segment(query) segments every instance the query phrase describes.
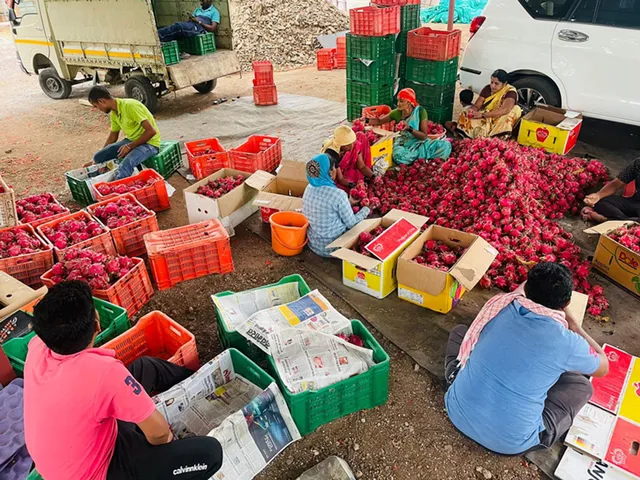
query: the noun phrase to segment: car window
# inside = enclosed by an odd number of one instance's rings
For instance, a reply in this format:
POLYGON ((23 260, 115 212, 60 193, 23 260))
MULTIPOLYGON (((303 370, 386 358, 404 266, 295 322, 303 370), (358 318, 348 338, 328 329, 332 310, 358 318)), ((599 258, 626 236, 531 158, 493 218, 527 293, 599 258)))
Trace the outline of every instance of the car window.
POLYGON ((519 0, 531 16, 542 19, 557 19, 557 20, 565 18, 575 1, 573 0, 519 0))
POLYGON ((597 0, 581 0, 579 4, 573 13, 570 20, 573 22, 586 23, 592 23, 594 19, 597 0))
POLYGON ((602 25, 622 27, 633 28, 640 28, 640 0, 601 0, 598 10, 595 23, 602 25))

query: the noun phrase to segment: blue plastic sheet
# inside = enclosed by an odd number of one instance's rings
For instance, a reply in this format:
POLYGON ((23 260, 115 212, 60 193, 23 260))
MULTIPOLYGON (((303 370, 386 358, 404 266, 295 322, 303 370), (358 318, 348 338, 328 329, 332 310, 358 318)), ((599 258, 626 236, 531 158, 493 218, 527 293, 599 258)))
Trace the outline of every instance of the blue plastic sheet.
MULTIPOLYGON (((481 15, 488 1, 489 0, 456 0, 454 12, 454 23, 466 24, 470 24, 474 17, 481 15)), ((426 8, 421 10, 421 19, 422 23, 441 23, 445 24, 448 22, 449 10, 449 0, 441 0, 439 5, 426 8)))

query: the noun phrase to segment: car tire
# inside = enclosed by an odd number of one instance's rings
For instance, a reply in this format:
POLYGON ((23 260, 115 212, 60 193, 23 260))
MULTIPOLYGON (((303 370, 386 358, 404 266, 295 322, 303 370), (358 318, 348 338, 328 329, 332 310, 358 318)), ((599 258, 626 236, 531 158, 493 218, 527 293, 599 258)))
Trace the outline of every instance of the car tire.
POLYGON ((192 86, 197 91, 202 94, 207 94, 211 92, 216 88, 217 84, 217 80, 216 79, 200 83, 192 86))
POLYGON ((513 81, 512 84, 518 91, 518 104, 524 107, 528 110, 535 108, 536 104, 541 103, 556 107, 561 107, 561 99, 558 90, 554 84, 546 78, 539 76, 525 76, 513 81))
POLYGON ((60 77, 54 67, 47 67, 39 71, 39 83, 41 88, 46 95, 53 99, 65 99, 70 96, 72 89, 72 83, 60 77))
POLYGON ((151 113, 155 113, 158 107, 158 96, 156 90, 151 83, 148 78, 140 76, 132 76, 125 83, 125 93, 128 98, 132 98, 137 100, 144 104, 151 113))

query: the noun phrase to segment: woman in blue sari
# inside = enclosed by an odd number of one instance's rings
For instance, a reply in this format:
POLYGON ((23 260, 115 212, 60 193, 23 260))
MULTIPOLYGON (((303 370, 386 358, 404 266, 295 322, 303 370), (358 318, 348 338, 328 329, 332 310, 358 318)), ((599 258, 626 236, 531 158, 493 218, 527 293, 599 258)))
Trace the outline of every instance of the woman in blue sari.
POLYGON ((398 108, 387 115, 377 119, 366 119, 367 123, 373 126, 379 125, 394 121, 401 126, 401 135, 394 140, 393 159, 395 163, 410 165, 418 159, 432 159, 436 158, 447 159, 451 153, 451 143, 446 140, 432 140, 428 138, 428 120, 427 111, 418 104, 414 89, 406 88, 398 92, 398 108))

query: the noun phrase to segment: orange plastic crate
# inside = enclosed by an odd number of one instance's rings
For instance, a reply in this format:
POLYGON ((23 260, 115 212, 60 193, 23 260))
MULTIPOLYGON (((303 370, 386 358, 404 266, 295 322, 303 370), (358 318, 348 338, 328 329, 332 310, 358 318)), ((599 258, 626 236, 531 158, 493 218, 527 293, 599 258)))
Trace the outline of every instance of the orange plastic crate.
POLYGON ((316 55, 317 59, 317 70, 322 71, 328 71, 333 69, 334 65, 334 61, 335 49, 324 48, 317 51, 316 55))
POLYGON ((407 57, 438 61, 445 61, 460 56, 461 30, 445 31, 435 30, 428 27, 423 27, 409 31, 407 39, 407 57))
MULTIPOLYGON (((116 249, 119 254, 132 257, 146 255, 146 249, 143 236, 148 233, 158 231, 159 227, 155 213, 145 207, 138 201, 134 195, 129 193, 118 196, 87 207, 87 210, 95 216, 95 209, 101 206, 104 206, 121 198, 128 198, 132 203, 140 205, 146 211, 151 215, 126 225, 110 229, 116 249)), ((97 218, 97 221, 107 228, 101 220, 97 218)))
POLYGON ((372 3, 379 6, 395 6, 416 5, 420 5, 420 0, 371 0, 371 4, 372 3))
POLYGON ((229 155, 231 168, 244 172, 253 173, 258 170, 263 170, 269 172, 274 171, 280 164, 282 160, 282 144, 280 139, 276 137, 253 135, 248 138, 246 142, 237 147, 230 150, 229 155))
POLYGON ((146 182, 152 179, 157 180, 153 184, 127 193, 129 193, 133 195, 147 208, 156 212, 159 212, 170 208, 170 202, 164 178, 159 173, 152 169, 146 169, 136 175, 123 179, 111 182, 105 182, 97 183, 94 187, 95 195, 98 202, 120 195, 116 193, 106 195, 102 195, 98 192, 97 187, 103 185, 108 185, 112 187, 119 185, 130 185, 139 180, 146 182))
POLYGON ((352 35, 367 36, 383 36, 400 33, 401 29, 401 14, 400 7, 394 6, 384 8, 380 8, 376 6, 367 6, 369 7, 353 8, 350 11, 350 32, 352 35))
POLYGON ((265 86, 274 84, 274 72, 272 62, 264 60, 266 61, 256 61, 252 62, 252 66, 254 73, 254 85, 259 86, 265 86))
POLYGON ((254 104, 257 106, 270 106, 278 104, 278 94, 276 85, 256 86, 254 84, 253 91, 254 104))
MULTIPOLYGON (((392 110, 389 106, 385 105, 366 107, 362 109, 362 114, 363 118, 373 118, 377 119, 389 114, 392 110)), ((391 132, 395 131, 395 121, 392 121, 377 127, 391 132)))
POLYGON ((66 251, 73 248, 78 249, 84 249, 88 248, 96 252, 108 255, 115 255, 116 251, 110 231, 105 227, 106 231, 97 236, 70 246, 64 249, 59 249, 53 245, 42 231, 44 227, 49 227, 53 228, 63 221, 78 219, 83 217, 98 221, 85 211, 83 210, 77 212, 41 225, 36 229, 41 238, 46 240, 52 246, 58 261, 62 261, 66 251))
POLYGON ((195 177, 199 180, 208 176, 224 168, 229 168, 229 153, 221 144, 217 138, 213 138, 189 142, 185 142, 185 148, 190 168, 195 177))
POLYGON ((54 259, 53 256, 53 247, 40 236, 31 225, 26 224, 0 229, 0 233, 7 231, 15 231, 20 230, 28 232, 39 240, 45 249, 31 254, 25 254, 7 258, 0 259, 0 271, 3 271, 30 287, 41 286, 41 275, 48 270, 52 268, 54 259))
POLYGON ((28 224, 35 228, 40 225, 50 222, 56 219, 61 218, 69 214, 70 210, 62 205, 58 200, 54 198, 53 202, 65 208, 65 211, 45 218, 41 218, 30 222, 24 222, 20 221, 21 224, 28 224))
POLYGON ((165 290, 183 281, 189 280, 215 273, 222 274, 233 272, 234 268, 229 236, 225 228, 219 220, 215 219, 172 229, 160 231, 148 234, 144 238, 153 275, 159 290, 165 290))
POLYGON ((146 356, 159 358, 195 371, 199 368, 199 361, 196 342, 193 334, 163 313, 158 311, 154 311, 140 318, 137 324, 123 334, 108 342, 102 348, 114 349, 117 358, 127 366, 137 359, 146 356))
POLYGON ((346 41, 346 36, 336 38, 336 50, 334 60, 334 69, 346 69, 347 64, 346 41))

